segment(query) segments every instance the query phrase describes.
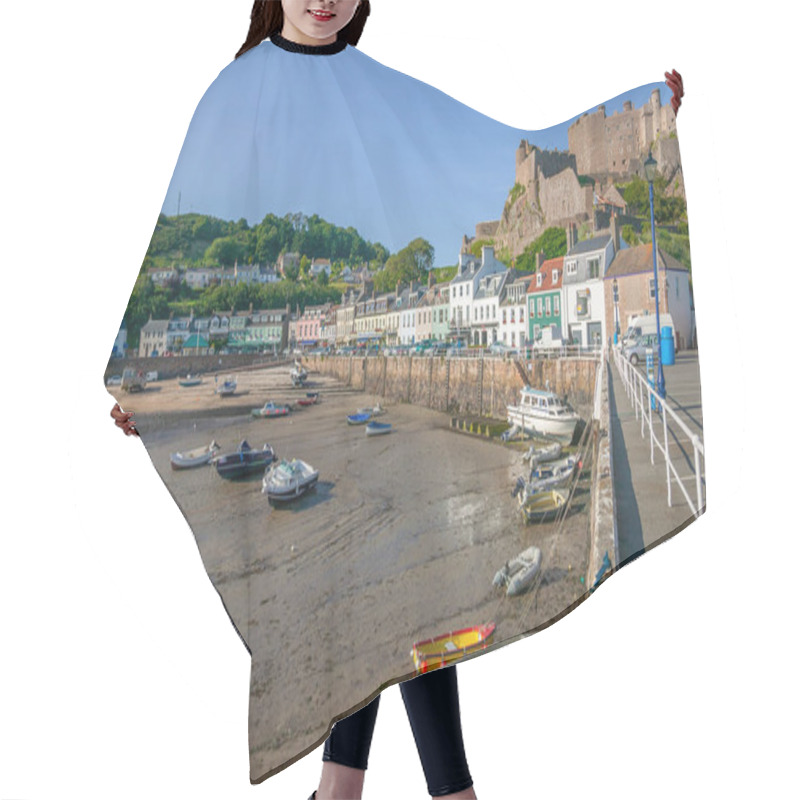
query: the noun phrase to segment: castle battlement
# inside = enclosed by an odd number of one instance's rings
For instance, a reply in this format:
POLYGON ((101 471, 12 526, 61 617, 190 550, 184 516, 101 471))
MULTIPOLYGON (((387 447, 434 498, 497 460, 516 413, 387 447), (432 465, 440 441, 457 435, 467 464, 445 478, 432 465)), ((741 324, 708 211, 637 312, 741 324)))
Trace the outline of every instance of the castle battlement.
POLYGON ((601 105, 593 112, 582 115, 568 130, 569 151, 576 157, 576 169, 579 174, 602 178, 608 176, 629 176, 639 172, 650 148, 657 139, 669 137, 676 130, 674 113, 670 104, 661 105, 660 89, 653 89, 648 102, 636 109, 630 101, 625 101, 622 109, 607 117, 605 105, 601 105))

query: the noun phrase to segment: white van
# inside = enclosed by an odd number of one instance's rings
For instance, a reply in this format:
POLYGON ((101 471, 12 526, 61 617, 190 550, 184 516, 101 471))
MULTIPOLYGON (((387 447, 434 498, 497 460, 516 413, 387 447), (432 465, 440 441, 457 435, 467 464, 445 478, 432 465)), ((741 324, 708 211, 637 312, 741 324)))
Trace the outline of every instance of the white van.
POLYGON ((537 338, 533 341, 533 346, 535 350, 552 349, 559 349, 563 347, 565 343, 563 342, 558 326, 554 324, 550 324, 539 331, 537 338))
MULTIPOLYGON (((632 319, 627 330, 624 334, 621 341, 621 346, 625 347, 641 337, 650 335, 655 336, 657 333, 657 325, 656 314, 638 315, 632 319)), ((660 314, 660 324, 661 328, 668 327, 672 328, 674 339, 675 333, 674 324, 670 313, 660 314)))

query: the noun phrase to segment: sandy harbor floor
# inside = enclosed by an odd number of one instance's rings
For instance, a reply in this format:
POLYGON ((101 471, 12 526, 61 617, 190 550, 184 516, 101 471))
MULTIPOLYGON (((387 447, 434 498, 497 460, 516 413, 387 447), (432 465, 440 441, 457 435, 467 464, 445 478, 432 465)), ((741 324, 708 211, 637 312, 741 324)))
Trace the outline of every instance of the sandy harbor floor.
POLYGON ((591 465, 586 462, 567 517, 561 522, 525 524, 510 493, 516 479, 526 471, 519 450, 449 430, 448 415, 411 405, 383 403, 392 434, 366 438, 364 427, 347 425, 345 416, 380 400, 313 373, 306 390, 292 389, 287 367, 237 373, 238 393, 229 399, 215 396, 213 377, 197 387, 181 388, 175 380, 153 385, 146 392, 120 399, 124 409, 134 411, 143 440, 158 471, 192 526, 205 567, 252 653, 250 732, 252 779, 260 779, 322 742, 332 721, 354 711, 385 686, 415 674, 409 650, 415 640, 494 620, 494 647, 550 623, 586 595, 585 570, 588 559, 591 465), (317 489, 285 508, 273 508, 261 492, 261 476, 236 482, 221 479, 212 465, 182 472, 170 469, 169 453, 208 444, 214 438, 229 453, 244 439, 258 449, 267 441, 280 457, 304 459, 321 472, 317 489), (542 580, 534 591, 515 599, 492 587, 492 578, 505 562, 534 543, 543 550, 542 580), (269 400, 294 403, 307 391, 320 391, 321 403, 276 419, 254 419, 249 412, 269 400))

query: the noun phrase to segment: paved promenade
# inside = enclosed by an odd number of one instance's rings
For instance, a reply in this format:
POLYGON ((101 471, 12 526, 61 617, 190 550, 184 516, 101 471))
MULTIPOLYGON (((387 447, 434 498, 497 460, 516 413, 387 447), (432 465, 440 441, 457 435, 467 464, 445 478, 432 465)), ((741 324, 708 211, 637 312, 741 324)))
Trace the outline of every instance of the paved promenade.
MULTIPOLYGON (((695 518, 674 478, 672 485, 672 508, 667 505, 667 471, 663 454, 655 447, 652 465, 649 429, 645 419, 645 437, 641 433, 641 419, 636 419, 634 408, 625 391, 623 382, 612 359, 610 369, 609 408, 613 445, 613 458, 619 545, 619 564, 623 564, 682 529, 695 518)), ((675 365, 664 367, 668 403, 692 432, 703 438, 703 427, 699 367, 697 351, 684 351, 676 355, 675 365)), ((669 451, 679 475, 685 478, 684 484, 695 503, 694 455, 690 438, 674 423, 669 426, 669 451)), ((663 438, 661 417, 653 412, 654 425, 663 438)), ((704 480, 704 462, 701 456, 701 473, 704 480)))

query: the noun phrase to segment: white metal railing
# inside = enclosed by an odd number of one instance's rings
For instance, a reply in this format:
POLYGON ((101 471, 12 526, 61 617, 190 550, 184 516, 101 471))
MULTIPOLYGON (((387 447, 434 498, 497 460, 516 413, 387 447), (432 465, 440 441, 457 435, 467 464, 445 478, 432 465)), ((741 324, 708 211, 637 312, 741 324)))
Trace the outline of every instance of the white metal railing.
POLYGON ((704 507, 703 479, 704 469, 704 446, 700 437, 689 429, 685 423, 649 383, 646 377, 624 358, 618 348, 612 348, 615 363, 629 399, 634 407, 636 418, 641 420, 641 434, 644 439, 646 427, 649 431, 651 465, 655 463, 655 453, 656 447, 665 457, 668 507, 672 507, 672 487, 673 477, 696 518, 704 507), (670 426, 673 422, 688 438, 693 446, 693 476, 680 476, 671 457, 669 446, 670 426), (695 501, 694 503, 684 481, 693 477, 695 501), (656 418, 654 426, 653 414, 655 406, 656 417, 661 416, 661 425, 656 418))

